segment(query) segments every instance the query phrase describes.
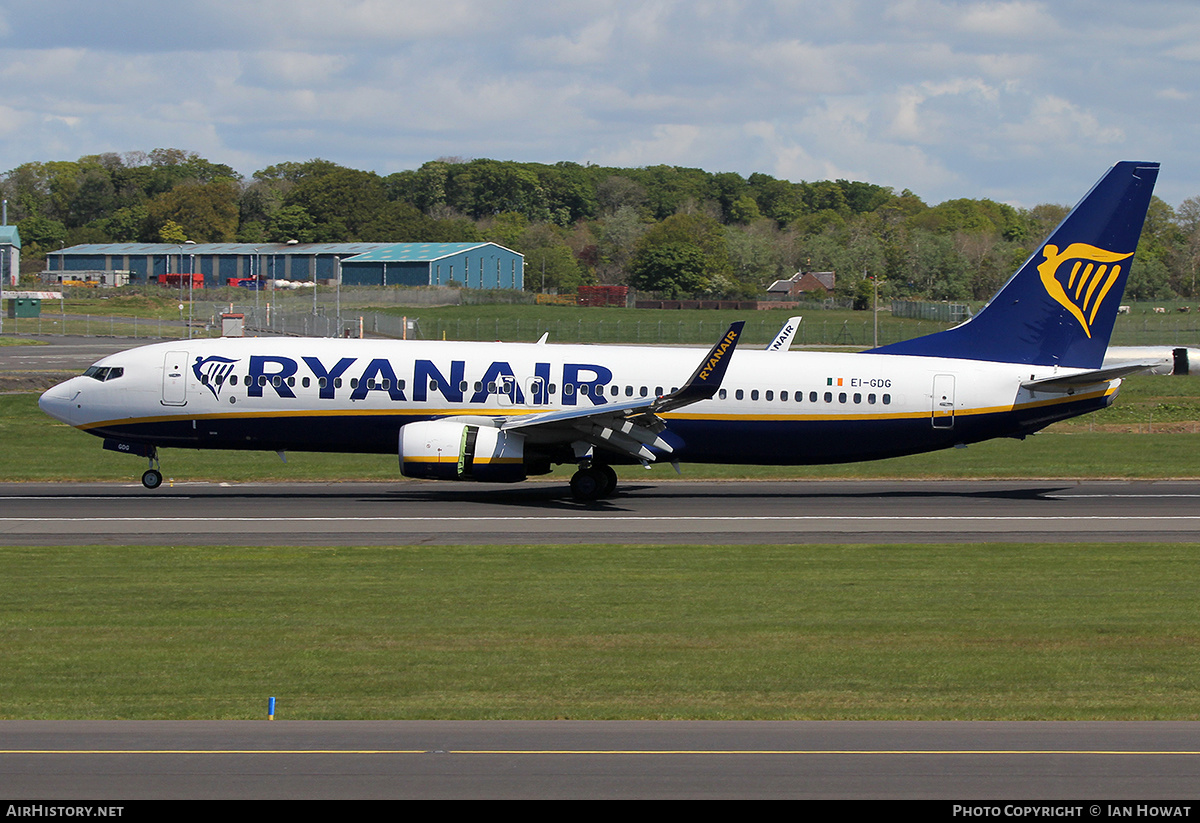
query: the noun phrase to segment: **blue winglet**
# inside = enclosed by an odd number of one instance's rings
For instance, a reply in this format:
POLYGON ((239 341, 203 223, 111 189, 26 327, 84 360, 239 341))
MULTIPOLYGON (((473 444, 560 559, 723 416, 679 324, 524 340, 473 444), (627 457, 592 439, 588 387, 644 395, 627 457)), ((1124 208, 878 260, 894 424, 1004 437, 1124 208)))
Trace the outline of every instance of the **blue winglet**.
POLYGON ((1119 162, 1109 170, 1036 251, 975 317, 952 329, 874 349, 871 353, 911 355, 1097 369, 1102 364, 1159 169, 1158 163, 1119 162))

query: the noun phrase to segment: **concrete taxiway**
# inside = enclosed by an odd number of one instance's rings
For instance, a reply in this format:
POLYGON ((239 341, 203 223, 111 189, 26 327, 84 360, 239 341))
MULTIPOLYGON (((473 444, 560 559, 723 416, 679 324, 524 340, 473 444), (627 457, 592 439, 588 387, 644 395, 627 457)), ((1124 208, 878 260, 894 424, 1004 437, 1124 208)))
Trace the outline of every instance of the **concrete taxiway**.
POLYGON ((400 481, 393 483, 279 484, 172 484, 150 492, 135 484, 0 484, 0 544, 96 544, 381 545, 488 543, 712 543, 1034 541, 1191 541, 1200 539, 1200 481, 1015 481, 625 482, 614 499, 584 504, 571 500, 565 484, 546 482, 514 486, 462 485, 400 481))
POLYGON ((194 797, 243 799, 254 798, 943 798, 954 802, 1060 800, 1081 808, 1069 817, 1111 817, 1105 800, 1193 798, 1200 767, 1200 725, 1189 723, 985 723, 694 722, 690 723, 527 721, 493 722, 16 722, 4 723, 0 751, 0 782, 6 798, 121 800, 194 797))

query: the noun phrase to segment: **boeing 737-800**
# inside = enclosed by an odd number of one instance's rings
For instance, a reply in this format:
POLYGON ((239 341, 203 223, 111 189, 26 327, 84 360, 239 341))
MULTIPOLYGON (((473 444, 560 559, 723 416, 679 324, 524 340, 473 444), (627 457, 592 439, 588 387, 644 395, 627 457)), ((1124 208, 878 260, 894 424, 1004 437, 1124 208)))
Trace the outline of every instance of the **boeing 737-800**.
POLYGON ((576 464, 571 490, 578 499, 594 499, 615 493, 613 464, 667 461, 792 465, 862 461, 930 451, 1000 437, 1023 437, 1052 423, 1106 407, 1114 400, 1122 376, 1144 368, 1138 363, 1101 367, 1158 171, 1156 163, 1121 162, 1111 168, 978 315, 952 329, 859 353, 788 352, 785 339, 764 352, 736 348, 742 325, 735 322, 711 350, 528 343, 257 338, 167 342, 112 355, 41 396, 40 407, 53 417, 104 439, 104 447, 149 459, 142 483, 152 489, 161 483, 157 451, 163 447, 398 454, 400 474, 419 479, 510 482, 549 472, 554 464, 576 464))

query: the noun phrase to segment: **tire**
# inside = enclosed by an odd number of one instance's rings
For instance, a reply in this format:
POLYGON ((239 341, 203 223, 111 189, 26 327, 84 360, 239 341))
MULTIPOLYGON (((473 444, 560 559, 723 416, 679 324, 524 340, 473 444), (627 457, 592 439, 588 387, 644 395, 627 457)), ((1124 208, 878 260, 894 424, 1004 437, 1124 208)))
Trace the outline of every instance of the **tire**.
POLYGON ((606 485, 605 479, 602 473, 594 469, 584 469, 576 472, 572 477, 570 484, 572 495, 577 501, 594 501, 603 496, 606 485))
POLYGON ((614 469, 608 465, 600 465, 594 468, 602 475, 604 482, 604 487, 600 496, 606 498, 613 496, 616 490, 618 482, 618 478, 614 469))
POLYGON ((141 481, 144 487, 152 490, 158 488, 161 484, 163 480, 161 472, 153 469, 148 469, 142 476, 141 481))

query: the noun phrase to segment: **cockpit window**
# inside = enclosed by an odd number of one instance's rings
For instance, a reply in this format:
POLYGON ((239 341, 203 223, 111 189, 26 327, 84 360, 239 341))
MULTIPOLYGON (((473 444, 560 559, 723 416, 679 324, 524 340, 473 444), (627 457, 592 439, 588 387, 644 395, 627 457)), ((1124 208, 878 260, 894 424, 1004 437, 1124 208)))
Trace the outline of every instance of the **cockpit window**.
POLYGON ((120 378, 123 374, 123 367, 106 367, 92 366, 85 370, 83 376, 90 377, 101 382, 104 382, 120 378))

